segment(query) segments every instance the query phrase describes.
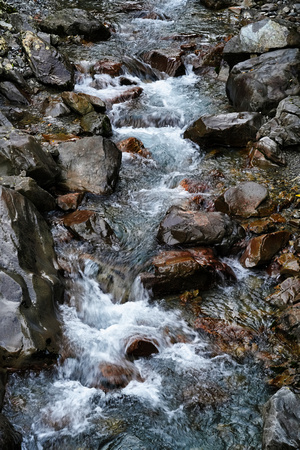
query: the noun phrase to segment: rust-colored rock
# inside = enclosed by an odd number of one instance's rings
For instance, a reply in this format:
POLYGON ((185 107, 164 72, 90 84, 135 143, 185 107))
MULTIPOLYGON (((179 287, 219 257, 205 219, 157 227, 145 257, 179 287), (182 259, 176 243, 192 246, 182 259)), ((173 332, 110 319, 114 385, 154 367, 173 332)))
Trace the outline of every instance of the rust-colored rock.
POLYGON ((57 199, 57 203, 60 208, 65 211, 77 209, 83 197, 83 193, 68 193, 70 194, 60 195, 57 199))
POLYGON ((240 259, 242 265, 247 268, 251 268, 259 266, 268 263, 277 252, 286 245, 291 234, 287 231, 279 231, 273 233, 265 234, 251 239, 245 251, 240 259))
POLYGON ((278 259, 277 257, 277 261, 280 266, 280 273, 281 275, 290 276, 295 276, 300 274, 300 262, 299 258, 295 255, 291 253, 283 253, 278 259))
POLYGON ((159 345, 156 339, 152 339, 145 337, 132 337, 128 342, 125 349, 125 354, 131 359, 136 359, 142 357, 148 357, 152 354, 159 352, 159 345))
POLYGON ((243 224, 243 227, 247 230, 248 230, 256 234, 261 234, 276 231, 276 229, 286 223, 286 220, 282 215, 274 213, 276 214, 273 214, 268 218, 257 219, 247 223, 243 224))
POLYGON ((113 98, 109 99, 107 99, 107 102, 113 104, 121 103, 126 101, 134 99, 138 97, 142 94, 143 90, 142 88, 137 86, 138 87, 133 87, 125 91, 124 91, 117 96, 113 98))
POLYGON ((145 62, 149 64, 153 68, 159 70, 160 72, 164 72, 170 76, 174 76, 175 77, 180 76, 185 74, 185 67, 183 63, 181 58, 182 54, 183 54, 181 50, 160 49, 158 50, 153 50, 149 52, 144 53, 142 56, 145 62))
POLYGON ((122 63, 108 60, 100 60, 93 66, 91 72, 94 74, 107 74, 113 77, 119 76, 121 73, 122 63))
POLYGON ((132 154, 136 154, 145 158, 151 158, 151 154, 144 146, 142 142, 138 139, 134 137, 130 137, 126 139, 121 141, 116 144, 119 149, 123 152, 127 152, 132 154))
POLYGON ((88 210, 78 210, 74 212, 67 215, 63 219, 63 224, 71 230, 76 237, 90 241, 94 241, 98 242, 102 239, 109 243, 114 236, 114 232, 109 225, 97 212, 88 210))
POLYGON ((290 277, 283 281, 282 283, 275 287, 275 292, 267 297, 266 300, 273 305, 281 309, 293 304, 300 302, 300 277, 290 277))
POLYGON ((106 392, 116 389, 120 389, 126 387, 130 381, 134 380, 143 381, 138 371, 133 364, 127 362, 122 365, 111 363, 104 363, 104 362, 99 365, 99 371, 95 378, 91 384, 91 387, 95 387, 101 389, 106 392))

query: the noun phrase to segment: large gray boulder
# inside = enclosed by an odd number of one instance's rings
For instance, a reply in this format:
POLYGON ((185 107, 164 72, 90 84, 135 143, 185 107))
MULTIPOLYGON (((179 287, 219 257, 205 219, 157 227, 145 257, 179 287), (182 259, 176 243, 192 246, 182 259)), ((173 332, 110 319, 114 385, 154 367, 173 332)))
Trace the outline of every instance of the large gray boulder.
POLYGON ((33 178, 40 186, 47 187, 53 185, 59 173, 59 169, 50 154, 44 152, 41 146, 33 137, 14 128, 10 127, 0 127, 0 176, 10 175, 19 175, 23 173, 27 176, 33 178))
POLYGON ((266 53, 254 58, 249 59, 234 66, 229 75, 226 86, 227 95, 236 110, 241 111, 259 111, 266 115, 275 109, 280 101, 286 97, 292 95, 298 95, 300 92, 300 50, 296 48, 289 48, 266 53))
POLYGON ((300 96, 289 96, 280 102, 277 108, 275 117, 264 124, 257 133, 257 139, 267 136, 282 147, 291 147, 300 145, 300 96))
POLYGON ((231 67, 235 64, 244 60, 249 59, 251 54, 261 54, 273 50, 288 47, 300 47, 300 36, 295 26, 292 26, 291 23, 279 23, 266 17, 265 19, 247 25, 242 27, 238 35, 231 38, 225 45, 223 53, 224 60, 228 62, 231 67))
POLYGON ((0 355, 2 366, 7 367, 23 368, 30 364, 39 362, 38 355, 44 352, 52 353, 58 353, 59 349, 60 325, 57 315, 55 304, 62 299, 62 286, 58 276, 52 236, 45 221, 30 201, 17 192, 0 186, 0 204, 1 212, 0 235, 0 305, 1 309, 0 324, 0 355))
POLYGON ((58 148, 59 152, 59 163, 62 173, 60 184, 63 188, 69 191, 88 191, 97 194, 106 194, 111 193, 114 189, 117 181, 121 163, 121 152, 112 141, 101 136, 85 137, 75 142, 69 142, 61 143, 58 148))
POLYGON ((210 115, 202 116, 187 128, 187 129, 184 133, 184 137, 189 139, 201 146, 201 148, 208 148, 215 145, 237 147, 242 147, 246 146, 247 142, 254 139, 258 130, 262 125, 264 121, 263 116, 259 113, 244 112, 210 115))
POLYGON ((241 239, 244 235, 243 230, 237 223, 221 212, 216 212, 186 211, 174 206, 168 212, 166 217, 161 221, 157 237, 160 243, 166 244, 171 246, 178 245, 190 246, 195 245, 215 246, 221 253, 226 253, 234 243, 241 239))
POLYGON ((86 11, 76 8, 66 8, 56 12, 55 14, 49 16, 40 23, 40 28, 44 31, 51 34, 56 34, 60 36, 81 35, 92 41, 108 40, 111 34, 109 30, 103 23, 98 20, 91 14, 86 11))
POLYGON ((32 32, 30 31, 26 31, 23 36, 22 42, 23 48, 25 52, 30 66, 36 78, 44 84, 63 89, 70 88, 72 89, 74 85, 74 79, 73 68, 65 57, 55 48, 32 32))
POLYGON ((276 394, 271 397, 264 407, 264 411, 263 415, 264 419, 263 436, 263 450, 298 450, 300 447, 300 429, 299 425, 300 421, 300 396, 294 393, 287 387, 282 387, 276 394))

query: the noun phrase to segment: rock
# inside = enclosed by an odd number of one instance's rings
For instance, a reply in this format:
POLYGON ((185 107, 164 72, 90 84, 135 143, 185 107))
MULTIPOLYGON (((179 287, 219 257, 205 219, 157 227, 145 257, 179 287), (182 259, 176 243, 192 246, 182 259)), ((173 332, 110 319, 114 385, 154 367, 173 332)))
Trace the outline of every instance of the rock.
POLYGON ((8 52, 8 46, 6 41, 4 37, 2 35, 0 38, 0 55, 1 57, 5 56, 8 52))
POLYGON ((8 99, 10 103, 25 105, 29 105, 29 101, 28 100, 15 85, 15 84, 9 81, 4 81, 0 82, 0 92, 8 99))
POLYGON ((243 182, 236 186, 227 189, 224 194, 217 198, 215 202, 215 208, 219 211, 233 216, 246 217, 260 216, 260 210, 269 196, 268 191, 264 186, 254 182, 243 182))
POLYGON ((226 253, 234 243, 244 237, 244 233, 241 227, 234 221, 225 214, 218 212, 185 211, 176 207, 171 207, 166 216, 160 224, 157 238, 160 243, 168 245, 196 245, 215 246, 218 251, 226 253))
POLYGON ((287 231, 279 231, 277 232, 271 233, 252 238, 249 242, 245 251, 240 259, 240 263, 247 268, 251 268, 263 265, 269 262, 272 258, 279 250, 285 246, 291 234, 287 231))
POLYGON ((298 76, 300 69, 300 50, 295 48, 277 50, 266 53, 254 58, 249 59, 234 66, 229 75, 226 86, 227 95, 236 110, 241 111, 259 111, 266 114, 275 109, 280 101, 288 96, 294 95, 298 95, 300 91, 300 81, 298 76))
POLYGON ((65 104, 72 110, 76 113, 82 115, 82 116, 94 111, 94 109, 92 105, 86 96, 83 94, 72 92, 66 91, 61 94, 61 96, 65 104))
POLYGON ((143 90, 143 88, 139 87, 135 87, 125 90, 118 95, 112 98, 107 99, 107 102, 111 104, 121 103, 123 102, 137 98, 142 94, 143 90))
POLYGON ((4 450, 21 450, 22 436, 19 432, 15 430, 15 429, 9 421, 4 415, 0 413, 0 448, 4 450))
POLYGON ((283 147, 300 146, 300 96, 289 96, 282 100, 279 104, 277 108, 275 117, 263 125, 258 132, 257 137, 258 139, 263 136, 267 136, 283 147))
POLYGON ((263 431, 263 442, 262 446, 263 450, 297 450, 300 446, 300 430, 299 426, 300 418, 300 400, 299 395, 295 394, 287 387, 283 387, 275 394, 274 394, 264 406, 263 416, 264 420, 263 431))
POLYGON ((224 283, 224 279, 229 282, 235 281, 235 276, 232 270, 224 263, 214 256, 212 248, 204 248, 198 247, 185 250, 180 250, 164 251, 152 259, 151 266, 155 272, 145 272, 140 274, 140 278, 142 283, 154 296, 181 292, 193 289, 207 290, 217 283, 224 283))
POLYGON ((14 128, 0 127, 0 176, 11 175, 18 175, 25 170, 26 176, 33 178, 40 186, 47 187, 54 184, 59 173, 59 169, 53 159, 51 155, 44 152, 40 144, 33 137, 14 128))
POLYGON ((18 192, 31 201, 35 206, 39 212, 44 212, 54 210, 56 207, 56 203, 52 195, 40 187, 38 185, 35 180, 29 177, 13 176, 5 176, 0 178, 0 184, 5 187, 12 189, 18 192))
POLYGON ((159 70, 160 72, 164 72, 170 76, 177 77, 185 74, 185 67, 182 61, 181 57, 183 53, 181 50, 159 49, 143 53, 142 57, 145 62, 149 64, 153 68, 159 70))
POLYGON ((278 230, 279 227, 286 223, 286 220, 282 215, 274 213, 276 214, 272 214, 270 217, 259 219, 253 220, 250 222, 248 221, 244 223, 242 223, 243 226, 246 231, 250 231, 251 233, 260 234, 266 233, 278 230))
POLYGON ((83 116, 80 121, 80 125, 84 133, 91 135, 100 135, 105 137, 109 137, 112 133, 112 129, 110 120, 108 116, 104 114, 98 113, 94 111, 83 116))
POLYGON ((84 239, 90 242, 99 242, 101 239, 111 244, 111 240, 114 235, 113 231, 109 225, 98 213, 94 211, 84 210, 79 210, 69 214, 63 218, 63 224, 70 229, 77 238, 84 239))
POLYGON ((71 210, 76 210, 79 205, 80 204, 83 197, 82 193, 71 193, 67 194, 58 196, 57 200, 57 204, 62 210, 66 211, 71 210))
POLYGON ((187 129, 184 133, 184 138, 189 139, 198 144, 202 148, 209 148, 215 145, 238 147, 242 147, 246 146, 247 142, 254 139, 258 130, 261 126, 264 120, 262 115, 258 113, 240 112, 242 113, 231 113, 215 115, 202 116, 191 125, 187 129))
POLYGON ((121 141, 116 144, 120 151, 138 155, 145 158, 151 158, 151 154, 144 146, 142 142, 138 139, 134 137, 131 137, 121 141))
POLYGON ((122 67, 122 63, 106 60, 101 60, 94 64, 91 70, 92 75, 93 74, 107 74, 111 76, 112 77, 116 77, 120 75, 122 67))
POLYGON ((51 34, 56 34, 63 37, 73 35, 80 35, 91 41, 95 41, 108 40, 111 34, 109 30, 101 22, 94 18, 94 16, 86 11, 76 8, 66 8, 56 12, 54 15, 50 15, 40 23, 40 28, 44 31, 51 34))
POLYGON ((204 385, 196 384, 183 390, 183 402, 185 407, 195 409, 195 407, 199 407, 203 409, 209 406, 218 406, 228 400, 228 395, 221 387, 216 384, 210 386, 205 383, 204 385))
POLYGON ((5 394, 5 390, 7 381, 7 371, 3 369, 0 369, 0 412, 2 411, 4 398, 5 394))
POLYGON ((281 309, 286 308, 284 307, 300 302, 300 277, 289 277, 280 284, 275 287, 275 292, 266 298, 267 301, 281 309))
POLYGON ((205 7, 206 7, 213 10, 217 10, 224 9, 229 7, 236 6, 240 5, 242 2, 242 0, 201 0, 201 3, 203 3, 205 7))
POLYGON ((129 359, 133 360, 142 357, 148 357, 155 353, 159 353, 159 344, 155 339, 151 339, 146 337, 135 337, 130 338, 127 343, 125 349, 125 353, 129 359))
POLYGON ((100 136, 86 137, 75 142, 63 142, 58 146, 59 154, 59 164, 62 169, 62 175, 60 183, 63 187, 69 191, 88 191, 97 194, 106 194, 111 193, 114 189, 118 178, 121 162, 121 153, 112 141, 100 136))
POLYGON ((59 352, 60 324, 57 317, 55 305, 62 298, 62 286, 58 276, 52 236, 45 221, 30 201, 17 192, 0 186, 0 204, 1 208, 0 241, 1 260, 0 281, 0 301, 1 305, 0 328, 0 355, 2 367, 25 368, 31 364, 45 363, 45 352, 49 355, 59 352))
POLYGON ((263 154, 266 158, 274 163, 279 165, 282 166, 286 166, 286 162, 285 158, 280 149, 278 144, 267 136, 266 136, 262 138, 255 144, 255 148, 263 154))
POLYGON ((283 253, 278 259, 277 257, 277 262, 280 266, 280 273, 281 275, 290 276, 295 276, 300 274, 300 262, 299 258, 292 253, 283 253))
POLYGON ((23 48, 26 54, 30 66, 36 78, 44 84, 63 89, 69 88, 73 88, 74 84, 73 69, 65 57, 60 54, 56 49, 30 31, 25 31, 22 41, 23 48))
POLYGON ((49 117, 47 116, 54 117, 59 117, 64 116, 70 114, 70 110, 66 105, 60 98, 48 97, 43 103, 43 112, 44 116, 49 117))
POLYGON ((83 93, 80 93, 80 95, 88 100, 91 104, 96 112, 103 113, 105 113, 106 109, 106 106, 104 102, 98 97, 83 93))
POLYGON ((282 333, 287 339, 296 343, 298 350, 298 355, 300 350, 300 302, 297 302, 287 308, 283 312, 276 321, 275 331, 282 333))
POLYGON ((101 363, 99 366, 99 371, 95 377, 94 381, 91 383, 91 387, 99 388, 106 392, 116 389, 120 389, 126 387, 130 381, 134 380, 142 381, 141 377, 138 371, 133 364, 128 362, 123 365, 119 365, 111 363, 101 363))
POLYGON ((283 24, 267 18, 251 23, 241 28, 238 35, 233 37, 226 43, 223 54, 225 61, 229 63, 230 67, 240 62, 250 58, 250 55, 265 53, 269 51, 289 47, 300 47, 300 38, 295 26, 293 26, 287 22, 283 24))

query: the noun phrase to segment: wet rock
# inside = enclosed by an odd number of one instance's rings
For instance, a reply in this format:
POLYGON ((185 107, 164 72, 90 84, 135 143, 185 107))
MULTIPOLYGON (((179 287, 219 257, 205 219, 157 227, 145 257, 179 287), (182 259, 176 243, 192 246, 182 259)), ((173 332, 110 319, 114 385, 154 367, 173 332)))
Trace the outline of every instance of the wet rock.
POLYGON ((71 193, 67 194, 58 196, 57 200, 57 204, 63 211, 73 210, 77 209, 77 208, 81 202, 83 196, 82 193, 71 193))
POLYGON ((112 141, 100 136, 82 138, 75 142, 65 142, 60 144, 58 148, 59 152, 59 164, 62 170, 62 176, 60 182, 61 186, 70 191, 88 191, 97 194, 106 194, 111 193, 114 189, 117 181, 121 163, 121 153, 112 141))
POLYGON ((226 43, 223 54, 224 60, 228 62, 230 67, 242 61, 249 59, 251 54, 259 54, 267 52, 271 50, 279 49, 287 47, 300 47, 300 38, 295 26, 294 27, 289 23, 279 23, 266 17, 265 19, 258 21, 242 27, 238 35, 233 37, 226 43))
POLYGON ((279 146, 276 142, 269 138, 269 137, 266 136, 262 138, 255 144, 255 148, 260 152, 269 160, 276 164, 280 165, 281 166, 286 166, 286 161, 284 156, 281 151, 279 146))
POLYGON ((273 395, 265 405, 263 415, 264 420, 263 431, 263 443, 262 448, 265 450, 279 450, 284 449, 295 450, 300 447, 300 430, 299 426, 300 418, 300 400, 299 396, 286 387, 282 387, 277 393, 273 395))
POLYGON ((103 113, 105 113, 106 109, 106 105, 105 104, 99 97, 93 96, 88 94, 80 93, 81 96, 87 99, 90 104, 91 102, 91 104, 96 112, 103 113))
POLYGON ((260 209, 269 196, 268 191, 264 186, 254 182, 243 182, 236 186, 229 189, 215 201, 215 207, 217 210, 230 215, 243 217, 260 216, 260 209))
POLYGON ((15 430, 15 429, 9 421, 4 415, 0 413, 0 448, 7 450, 21 450, 22 436, 19 432, 15 430))
POLYGON ((71 35, 80 35, 91 41, 95 41, 108 40, 111 34, 109 30, 99 21, 86 11, 76 8, 66 8, 56 12, 54 15, 50 15, 40 23, 40 28, 44 31, 51 34, 56 34, 63 37, 71 35))
POLYGON ((153 68, 159 70, 160 72, 164 72, 170 76, 177 77, 185 74, 185 67, 183 63, 181 58, 182 54, 183 54, 181 50, 158 49, 147 52, 142 55, 143 60, 147 63, 153 68))
POLYGON ((254 139, 258 130, 261 126, 264 120, 262 115, 258 113, 240 112, 242 113, 231 113, 215 115, 202 116, 191 125, 188 128, 184 133, 184 138, 189 139, 203 147, 209 148, 215 145, 238 147, 242 147, 246 146, 247 142, 254 139))
POLYGON ((277 108, 275 117, 263 125, 258 132, 257 138, 261 138, 263 136, 267 136, 283 147, 291 147, 300 145, 300 96, 289 96, 280 102, 277 108))
POLYGON ((292 341, 298 345, 298 353, 300 350, 300 302, 297 302, 287 308, 283 312, 276 321, 275 326, 275 330, 284 335, 288 339, 292 341))
POLYGON ((55 183, 56 178, 59 174, 59 170, 52 157, 50 154, 45 153, 39 143, 33 137, 14 128, 0 127, 0 176, 11 175, 18 175, 25 170, 26 176, 33 178, 40 186, 45 187, 50 186, 55 183))
POLYGON ((123 58, 123 63, 130 74, 136 76, 142 80, 150 80, 155 81, 161 78, 159 75, 159 72, 154 69, 152 69, 149 65, 138 59, 133 57, 125 56, 123 58))
POLYGON ((51 117, 59 117, 64 116, 70 114, 71 111, 61 99, 62 98, 48 97, 43 103, 43 112, 46 117, 50 116, 51 117))
POLYGON ((52 353, 58 353, 59 349, 60 325, 55 307, 56 302, 61 300, 62 292, 62 287, 58 277, 52 236, 45 221, 30 201, 16 191, 0 187, 0 202, 2 219, 0 229, 1 268, 0 273, 1 310, 0 325, 0 355, 2 367, 24 368, 28 365, 41 363, 37 355, 43 354, 41 361, 45 362, 44 352, 52 353))
POLYGON ((0 178, 0 184, 5 187, 12 189, 18 192, 31 201, 35 205, 39 212, 44 212, 54 210, 56 206, 56 203, 52 195, 40 187, 38 185, 35 180, 29 177, 13 176, 5 176, 0 178))
POLYGON ((155 339, 151 339, 146 337, 133 337, 126 343, 125 353, 129 359, 137 359, 143 357, 148 357, 154 354, 159 352, 159 344, 155 339))
POLYGON ((25 105, 29 105, 29 101, 28 100, 15 85, 15 84, 9 81, 4 81, 0 83, 0 91, 7 99, 10 103, 25 105))
POLYGON ((145 158, 151 158, 151 154, 144 146, 142 142, 138 139, 134 137, 131 137, 121 141, 116 144, 120 151, 138 155, 145 158))
POLYGON ((2 411, 4 398, 5 394, 5 390, 7 381, 7 371, 3 369, 0 369, 0 412, 2 411))
POLYGON ((276 287, 274 293, 270 295, 266 298, 267 301, 281 309, 285 308, 286 306, 294 304, 300 301, 300 277, 289 277, 276 287))
POLYGON ((299 258, 295 255, 291 253, 285 253, 279 256, 276 261, 280 266, 280 273, 281 275, 290 276, 295 276, 300 274, 300 262, 299 258))
POLYGON ((113 77, 119 76, 121 74, 122 64, 123 63, 106 60, 101 60, 96 63, 96 65, 95 63, 91 69, 91 73, 94 74, 107 74, 113 77))
POLYGON ((258 57, 249 59, 234 66, 229 75, 226 86, 227 95, 236 110, 241 111, 259 111, 266 114, 275 109, 280 101, 288 96, 294 95, 298 95, 300 91, 300 81, 298 76, 300 69, 300 50, 295 48, 278 50, 266 53, 258 57))
POLYGON ((94 382, 92 383, 92 387, 100 388, 106 392, 116 389, 120 389, 126 387, 130 381, 134 380, 142 381, 141 377, 138 371, 133 364, 127 363, 122 364, 124 365, 119 365, 111 363, 101 363, 99 366, 99 372, 95 378, 94 382))
POLYGON ((267 218, 253 220, 250 222, 248 221, 242 224, 244 228, 244 229, 256 234, 260 234, 267 233, 269 232, 278 230, 278 228, 286 223, 286 220, 282 215, 276 213, 267 218))
POLYGON ((112 136, 112 129, 109 117, 107 115, 99 113, 94 111, 83 116, 80 121, 80 125, 84 133, 91 135, 100 135, 106 137, 112 136))
POLYGON ((65 104, 72 110, 76 113, 81 115, 85 115, 93 111, 94 111, 94 109, 92 105, 86 96, 82 94, 79 93, 64 91, 61 96, 65 104))
POLYGON ((201 3, 208 8, 214 10, 218 10, 227 8, 233 6, 237 6, 241 4, 242 2, 242 0, 201 0, 201 3))
POLYGON ((74 235, 81 239, 84 239, 90 242, 97 242, 101 239, 107 242, 107 243, 111 243, 111 239, 114 235, 113 231, 107 222, 97 213, 93 211, 87 210, 79 210, 69 214, 63 218, 63 224, 71 230, 74 235))
POLYGON ((160 243, 171 245, 200 245, 215 246, 218 251, 226 253, 234 243, 241 239, 244 235, 242 228, 225 214, 218 212, 185 211, 176 207, 171 207, 160 225, 157 237, 160 243))
POLYGON ((200 407, 201 409, 210 406, 217 406, 223 403, 228 400, 228 395, 221 387, 216 384, 209 386, 211 385, 195 385, 191 387, 184 389, 183 394, 183 402, 185 407, 190 408, 200 407))
POLYGON ((186 290, 197 289, 205 290, 210 288, 217 283, 230 282, 235 281, 235 276, 232 270, 224 263, 214 256, 213 250, 209 248, 199 248, 184 250, 164 251, 152 259, 151 266, 154 271, 140 274, 141 281, 146 288, 151 291, 154 296, 159 295, 182 292, 186 290))
POLYGON ((22 41, 23 48, 25 52, 30 66, 36 78, 44 84, 54 86, 62 89, 69 88, 73 88, 74 84, 73 75, 73 69, 64 56, 59 53, 56 49, 30 31, 24 33, 22 41))
POLYGON ((122 92, 118 95, 112 98, 108 99, 107 98, 107 102, 113 104, 120 103, 137 98, 142 94, 143 90, 143 88, 139 87, 133 87, 122 92))
POLYGON ((240 259, 242 265, 247 268, 251 268, 259 266, 268 263, 277 252, 286 245, 291 234, 287 231, 279 231, 273 233, 265 234, 251 239, 245 251, 240 259))

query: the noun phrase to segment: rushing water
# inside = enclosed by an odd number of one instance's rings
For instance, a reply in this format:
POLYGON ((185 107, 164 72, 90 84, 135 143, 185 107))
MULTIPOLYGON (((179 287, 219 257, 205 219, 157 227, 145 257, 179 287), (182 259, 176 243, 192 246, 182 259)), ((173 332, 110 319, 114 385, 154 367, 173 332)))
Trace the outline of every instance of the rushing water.
MULTIPOLYGON (((211 170, 215 169, 216 159, 205 158, 196 146, 182 138, 184 127, 192 120, 204 113, 213 113, 226 108, 224 84, 216 79, 202 79, 194 74, 187 59, 187 74, 179 78, 146 79, 129 70, 125 75, 144 90, 140 99, 113 106, 109 112, 116 142, 130 136, 140 138, 153 157, 148 160, 123 154, 122 168, 116 193, 100 201, 94 196, 87 196, 83 207, 102 212, 114 230, 117 240, 103 265, 118 267, 123 276, 118 281, 118 290, 113 288, 107 294, 102 291, 98 282, 100 253, 83 261, 77 256, 91 249, 87 244, 60 243, 57 248, 60 259, 69 261, 69 300, 60 307, 64 331, 62 355, 55 368, 40 373, 16 374, 10 377, 5 413, 24 436, 23 449, 161 449, 180 450, 256 449, 261 443, 261 408, 269 395, 263 370, 252 358, 234 359, 225 352, 216 352, 210 340, 195 332, 190 325, 191 314, 176 297, 155 302, 142 288, 137 276, 148 259, 159 250, 155 238, 158 225, 169 206, 188 202, 190 195, 178 185, 183 178, 192 177, 207 181, 211 170), (122 367, 134 379, 125 387, 105 393, 101 388, 100 369, 104 364, 122 367), (131 361, 125 357, 125 349, 134 337, 143 337, 153 341, 160 352, 149 357, 131 361), (120 302, 125 291, 131 301, 120 302)), ((142 50, 170 45, 170 40, 161 38, 183 33, 195 33, 200 41, 208 42, 228 33, 232 23, 226 14, 208 14, 199 2, 182 0, 157 2, 143 3, 146 10, 152 9, 170 18, 166 20, 143 20, 133 13, 120 12, 120 8, 129 2, 83 2, 85 7, 98 8, 117 31, 109 42, 96 44, 91 48, 70 48, 70 55, 75 61, 87 66, 108 56, 123 60, 124 56, 137 58, 142 50)), ((239 280, 235 286, 218 288, 203 294, 200 313, 218 319, 225 319, 258 331, 268 328, 269 316, 263 301, 269 285, 262 274, 252 274, 243 268, 233 259, 228 259, 239 280)), ((81 78, 76 86, 77 91, 97 95, 105 101, 124 89, 117 78, 98 75, 98 82, 103 88, 95 89, 89 76, 81 78)), ((232 150, 228 155, 222 157, 222 168, 232 180, 247 172, 244 155, 232 150)), ((54 224, 53 237, 59 237, 63 230, 54 224)), ((218 192, 216 183, 211 186, 210 196, 218 192)), ((65 2, 77 6, 83 6, 78 2, 65 2)))

